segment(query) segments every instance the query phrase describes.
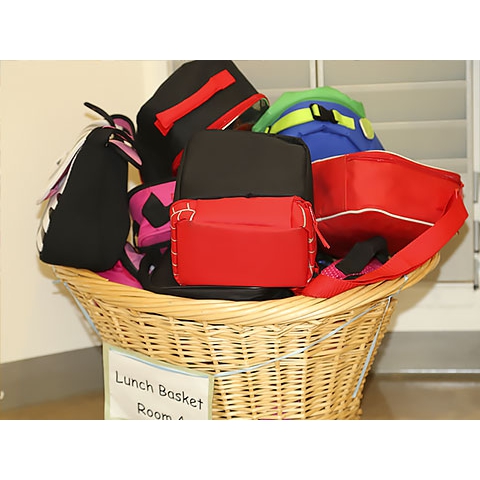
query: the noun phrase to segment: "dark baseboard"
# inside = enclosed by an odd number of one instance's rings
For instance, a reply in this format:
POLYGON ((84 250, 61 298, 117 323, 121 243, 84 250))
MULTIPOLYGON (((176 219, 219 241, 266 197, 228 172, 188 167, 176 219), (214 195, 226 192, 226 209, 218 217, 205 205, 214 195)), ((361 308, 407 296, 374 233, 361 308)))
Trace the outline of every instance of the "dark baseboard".
MULTIPOLYGON (((4 410, 52 401, 92 392, 103 390, 103 364, 101 347, 90 348, 8 363, 0 364, 0 408, 4 410)), ((379 349, 372 368, 372 374, 400 374, 429 373, 433 374, 456 373, 461 374, 480 373, 480 330, 471 332, 397 332, 387 333, 379 349)))

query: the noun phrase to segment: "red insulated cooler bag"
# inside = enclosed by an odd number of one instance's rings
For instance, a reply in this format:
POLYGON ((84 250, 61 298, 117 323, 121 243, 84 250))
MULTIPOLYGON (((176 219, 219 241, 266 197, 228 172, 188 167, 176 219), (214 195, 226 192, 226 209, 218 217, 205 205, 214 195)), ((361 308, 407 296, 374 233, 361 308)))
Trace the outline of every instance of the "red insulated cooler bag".
POLYGON ((301 287, 306 285, 316 270, 316 243, 315 220, 311 204, 299 197, 236 197, 206 200, 179 200, 171 206, 172 243, 172 264, 174 277, 180 285, 205 285, 283 287, 301 287))
POLYGON ((197 212, 190 221, 188 213, 181 216, 173 214, 171 224, 177 228, 169 256, 152 265, 142 264, 141 281, 145 288, 156 292, 198 298, 211 298, 235 300, 265 300, 292 296, 291 286, 302 285, 312 276, 312 257, 316 248, 316 238, 310 241, 313 195, 311 164, 308 148, 301 139, 239 130, 206 130, 195 133, 186 145, 176 179, 174 202, 177 208, 187 201, 197 212), (246 271, 247 265, 252 267, 250 272, 246 271))
POLYGON ((315 200, 314 207, 318 228, 330 246, 326 251, 333 257, 342 258, 348 255, 358 242, 366 242, 375 237, 382 237, 386 242, 389 258, 377 268, 354 279, 332 278, 321 273, 301 292, 305 295, 316 297, 329 297, 355 287, 398 278, 415 270, 441 250, 463 225, 468 216, 463 200, 463 185, 460 175, 454 172, 421 164, 397 154, 385 151, 367 151, 348 154, 317 161, 312 164, 315 200))
POLYGON ((312 277, 317 246, 313 218, 313 190, 310 155, 307 147, 301 139, 246 131, 205 131, 194 134, 186 147, 177 178, 174 200, 171 210, 172 240, 171 256, 174 276, 180 285, 211 285, 277 287, 303 287, 312 277))

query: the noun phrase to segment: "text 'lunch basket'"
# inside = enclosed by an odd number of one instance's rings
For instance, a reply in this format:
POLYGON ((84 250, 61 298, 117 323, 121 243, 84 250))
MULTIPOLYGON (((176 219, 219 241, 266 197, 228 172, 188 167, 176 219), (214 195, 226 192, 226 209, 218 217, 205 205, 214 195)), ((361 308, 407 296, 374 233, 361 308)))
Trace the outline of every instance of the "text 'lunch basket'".
POLYGON ((327 299, 302 296, 260 301, 199 300, 158 294, 149 291, 111 282, 88 270, 55 266, 56 275, 76 298, 91 319, 103 342, 178 366, 209 374, 214 376, 212 419, 359 419, 361 415, 361 401, 364 384, 386 330, 396 303, 395 294, 421 280, 438 265, 439 254, 435 254, 431 259, 406 276, 370 285, 361 286, 327 299))

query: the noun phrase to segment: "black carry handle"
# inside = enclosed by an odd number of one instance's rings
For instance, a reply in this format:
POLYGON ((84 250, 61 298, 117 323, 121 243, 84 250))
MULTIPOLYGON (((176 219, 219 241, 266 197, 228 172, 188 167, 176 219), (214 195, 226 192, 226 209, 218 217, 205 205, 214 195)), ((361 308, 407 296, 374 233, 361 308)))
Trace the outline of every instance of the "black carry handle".
POLYGON ((107 120, 112 127, 115 127, 115 123, 111 115, 110 115, 102 109, 99 107, 88 102, 84 102, 84 105, 88 108, 94 111, 104 118, 106 120, 107 120))
POLYGON ((344 258, 336 264, 336 268, 347 276, 359 274, 368 264, 373 258, 377 258, 381 263, 385 263, 389 257, 386 240, 382 236, 377 236, 362 242, 357 242, 344 258))
POLYGON ((111 115, 99 107, 89 102, 84 102, 84 105, 88 108, 92 110, 104 118, 113 128, 118 128, 120 123, 122 130, 126 131, 133 138, 135 135, 135 128, 134 124, 130 118, 125 115, 121 114, 113 114, 111 115), (120 120, 120 122, 115 122, 115 120, 120 120), (125 129, 125 123, 128 126, 125 129))
POLYGON ((134 135, 135 131, 133 123, 129 118, 121 114, 110 115, 99 107, 89 102, 84 102, 84 105, 97 113, 107 121, 112 129, 112 131, 106 144, 106 146, 113 145, 124 159, 138 169, 140 169, 142 165, 142 161, 134 145, 134 135), (119 124, 115 122, 115 119, 121 120, 121 123, 127 124, 127 130, 123 127, 119 128, 119 124))

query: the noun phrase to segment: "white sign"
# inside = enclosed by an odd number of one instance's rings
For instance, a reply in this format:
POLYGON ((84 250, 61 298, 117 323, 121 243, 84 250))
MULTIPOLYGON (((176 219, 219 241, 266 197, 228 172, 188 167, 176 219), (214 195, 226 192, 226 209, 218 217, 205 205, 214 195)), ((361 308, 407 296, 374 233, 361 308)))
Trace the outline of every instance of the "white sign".
POLYGON ((105 419, 155 420, 206 420, 211 419, 211 411, 213 392, 213 376, 155 360, 149 357, 103 343, 104 374, 105 380, 105 419))

